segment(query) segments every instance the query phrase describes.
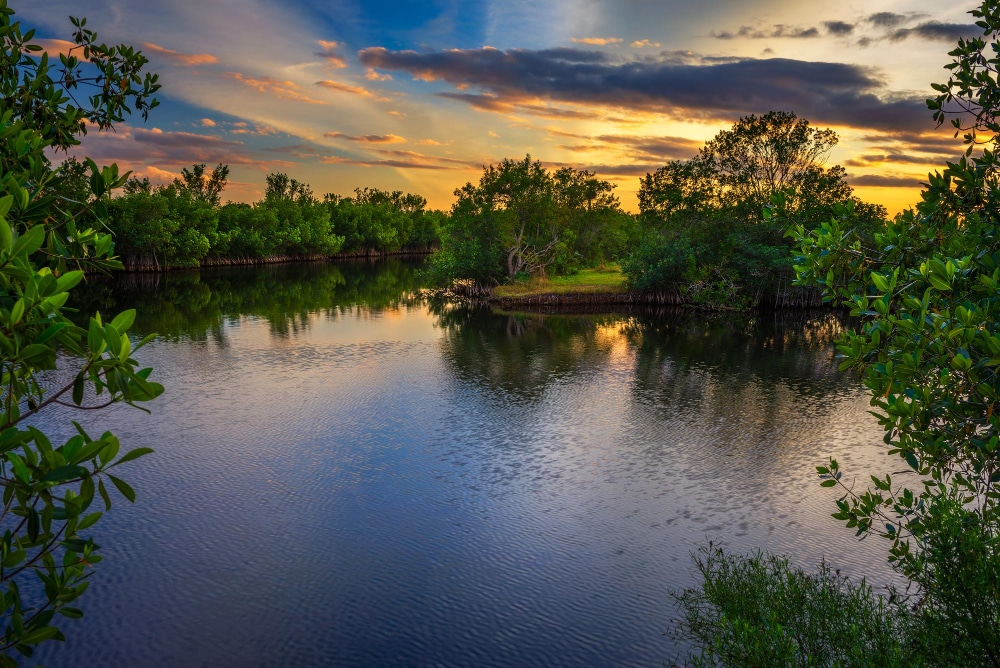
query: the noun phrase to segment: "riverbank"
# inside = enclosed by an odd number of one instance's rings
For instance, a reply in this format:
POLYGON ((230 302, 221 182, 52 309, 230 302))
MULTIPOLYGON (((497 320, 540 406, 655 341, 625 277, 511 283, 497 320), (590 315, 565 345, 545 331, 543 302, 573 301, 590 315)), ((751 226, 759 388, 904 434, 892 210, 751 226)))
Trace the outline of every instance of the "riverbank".
POLYGON ((616 306, 692 307, 716 311, 738 311, 758 309, 789 310, 824 308, 819 291, 790 286, 767 298, 761 298, 749 309, 736 304, 722 304, 717 301, 703 302, 692 299, 690 290, 679 284, 668 289, 655 292, 636 292, 628 289, 626 279, 619 266, 611 264, 591 269, 584 269, 571 276, 558 276, 546 279, 498 286, 482 297, 495 306, 507 310, 522 308, 566 308, 616 306))
POLYGON ((367 249, 352 252, 329 255, 323 254, 302 254, 274 255, 261 257, 249 256, 223 257, 212 257, 202 258, 197 266, 175 266, 167 264, 160 264, 156 256, 122 256, 123 271, 131 273, 153 273, 187 269, 233 266, 258 266, 275 264, 353 260, 375 260, 387 258, 427 257, 434 252, 434 248, 404 248, 394 251, 382 251, 367 249))

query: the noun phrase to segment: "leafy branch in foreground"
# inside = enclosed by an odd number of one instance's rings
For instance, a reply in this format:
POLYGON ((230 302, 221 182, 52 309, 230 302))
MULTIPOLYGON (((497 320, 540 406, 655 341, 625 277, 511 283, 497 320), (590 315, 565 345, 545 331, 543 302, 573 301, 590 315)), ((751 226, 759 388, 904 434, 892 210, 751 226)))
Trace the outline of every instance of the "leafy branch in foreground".
MULTIPOLYGON (((821 287, 827 300, 846 305, 861 324, 845 334, 837 345, 841 369, 860 373, 891 454, 899 457, 901 471, 871 477, 872 488, 856 489, 835 459, 817 469, 824 486, 842 491, 834 516, 862 538, 875 535, 887 540, 889 563, 914 586, 904 624, 896 624, 896 611, 884 611, 886 628, 895 628, 912 664, 1000 667, 1000 340, 1000 163, 994 150, 999 132, 1000 84, 995 77, 1000 63, 1000 1, 986 0, 973 13, 984 33, 980 38, 959 41, 946 83, 933 86, 940 95, 927 101, 939 126, 956 108, 960 114, 952 123, 960 132, 965 128, 966 155, 931 176, 916 208, 902 213, 869 239, 854 228, 844 210, 813 231, 794 225, 790 232, 800 247, 795 266, 798 284, 821 287)), ((739 641, 747 652, 760 640, 771 653, 790 647, 764 615, 734 608, 730 599, 748 595, 743 586, 774 586, 790 580, 782 567, 762 574, 753 557, 735 559, 739 568, 751 568, 755 578, 733 579, 724 557, 717 557, 701 570, 706 580, 703 598, 692 592, 680 601, 709 601, 714 615, 736 614, 717 633, 695 606, 684 610, 695 634, 706 628, 702 654, 725 665, 746 665, 712 649, 732 636, 730 625, 745 624, 750 630, 739 641), (736 582, 730 595, 713 598, 710 593, 726 582, 736 582)), ((858 658, 835 663, 797 640, 787 656, 777 656, 771 665, 868 665, 858 658)), ((807 610, 824 625, 840 620, 840 608, 807 610)), ((781 609, 779 597, 761 599, 761 611, 771 614, 781 609)), ((783 218, 784 192, 773 196, 771 214, 783 218)), ((862 649, 871 645, 860 636, 848 642, 862 649)), ((822 586, 828 577, 823 573, 813 584, 822 586)))
POLYGON ((136 498, 133 489, 110 470, 150 452, 147 447, 121 453, 119 440, 108 431, 95 439, 75 421, 76 435, 57 445, 42 430, 54 406, 96 410, 120 401, 132 405, 158 397, 163 387, 149 380, 150 369, 141 369, 133 356, 149 339, 134 344, 128 335, 136 313, 126 310, 107 323, 96 313, 85 328, 73 324, 62 311, 70 292, 84 277, 83 269, 107 270, 118 267, 110 234, 83 225, 85 212, 102 213, 101 197, 127 180, 114 165, 100 169, 91 159, 84 162, 89 173, 84 196, 66 197, 65 180, 82 176, 53 169, 45 152, 75 146, 89 123, 106 130, 134 109, 144 115, 157 104, 152 96, 159 87, 153 75, 140 76, 146 60, 130 47, 100 45, 83 20, 74 19, 76 48, 83 56, 60 55, 61 70, 55 70, 40 47, 31 43, 33 31, 23 31, 5 0, 0 0, 0 489, 0 666, 16 666, 12 651, 29 656, 40 641, 63 638, 55 617, 76 618, 83 613, 72 604, 86 590, 92 566, 101 560, 93 539, 81 534, 101 518, 103 510, 95 510, 95 497, 100 495, 104 511, 112 507, 106 481, 131 502, 136 498), (83 86, 94 92, 83 105, 74 96, 83 86))

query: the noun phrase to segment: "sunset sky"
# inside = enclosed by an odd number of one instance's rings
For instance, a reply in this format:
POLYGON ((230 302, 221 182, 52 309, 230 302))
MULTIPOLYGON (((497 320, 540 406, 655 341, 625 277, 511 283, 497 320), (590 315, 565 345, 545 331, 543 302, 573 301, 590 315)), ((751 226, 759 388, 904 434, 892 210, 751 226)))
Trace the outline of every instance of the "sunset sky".
POLYGON ((483 2, 359 0, 59 0, 12 4, 25 25, 38 27, 39 44, 56 53, 73 32, 67 16, 85 16, 102 41, 130 43, 142 49, 161 78, 160 106, 145 124, 135 117, 111 134, 90 133, 83 151, 100 163, 113 162, 163 183, 194 162, 230 164, 230 185, 223 197, 248 202, 262 197, 265 174, 277 170, 311 184, 315 193, 350 194, 356 186, 371 186, 422 193, 435 208, 450 208, 454 188, 477 179, 484 164, 529 153, 547 165, 586 168, 615 183, 624 207, 634 211, 638 178, 673 159, 691 158, 704 141, 745 115, 785 109, 838 132, 841 139, 829 162, 845 165, 858 195, 897 211, 917 201, 926 172, 958 156, 963 148, 947 129, 936 130, 924 103, 932 83, 946 80, 947 53, 959 37, 979 34, 967 12, 979 3, 876 0, 849 3, 776 0, 500 0, 483 2))

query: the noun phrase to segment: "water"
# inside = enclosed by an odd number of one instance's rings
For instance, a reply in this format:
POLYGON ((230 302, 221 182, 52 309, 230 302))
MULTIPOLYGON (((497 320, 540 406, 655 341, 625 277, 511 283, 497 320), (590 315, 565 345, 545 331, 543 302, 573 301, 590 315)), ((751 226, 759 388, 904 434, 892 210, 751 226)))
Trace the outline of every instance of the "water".
MULTIPOLYGON (((697 582, 690 553, 711 539, 742 551, 756 546, 788 554, 796 564, 810 568, 824 558, 849 573, 883 584, 891 578, 878 538, 860 543, 830 516, 837 493, 818 487, 814 467, 833 455, 863 483, 869 472, 898 470, 898 463, 881 455, 881 434, 858 380, 837 372, 830 340, 840 326, 832 317, 707 320, 691 315, 517 316, 423 303, 406 297, 417 285, 411 266, 395 262, 376 265, 303 265, 145 277, 91 286, 79 306, 110 314, 135 305, 138 333, 162 333, 140 356, 167 390, 148 415, 127 407, 71 416, 116 432, 127 447, 152 446, 156 453, 128 465, 125 476, 139 492, 134 507, 122 501, 95 529, 105 556, 82 603, 85 619, 64 624, 68 642, 45 645, 37 657, 49 667, 74 666, 661 665, 684 648, 669 634, 677 613, 667 592, 697 582)), ((68 411, 48 416, 48 429, 66 434, 68 411)))

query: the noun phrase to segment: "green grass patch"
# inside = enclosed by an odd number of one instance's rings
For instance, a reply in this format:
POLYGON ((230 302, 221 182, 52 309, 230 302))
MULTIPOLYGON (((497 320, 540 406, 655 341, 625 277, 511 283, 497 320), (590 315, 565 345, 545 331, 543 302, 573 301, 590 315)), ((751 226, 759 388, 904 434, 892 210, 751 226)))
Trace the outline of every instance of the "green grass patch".
POLYGON ((625 291, 624 283, 625 279, 618 265, 603 265, 596 268, 582 270, 570 276, 553 276, 544 281, 536 278, 526 282, 498 286, 495 290, 496 297, 525 297, 552 294, 587 294, 616 293, 625 291))

